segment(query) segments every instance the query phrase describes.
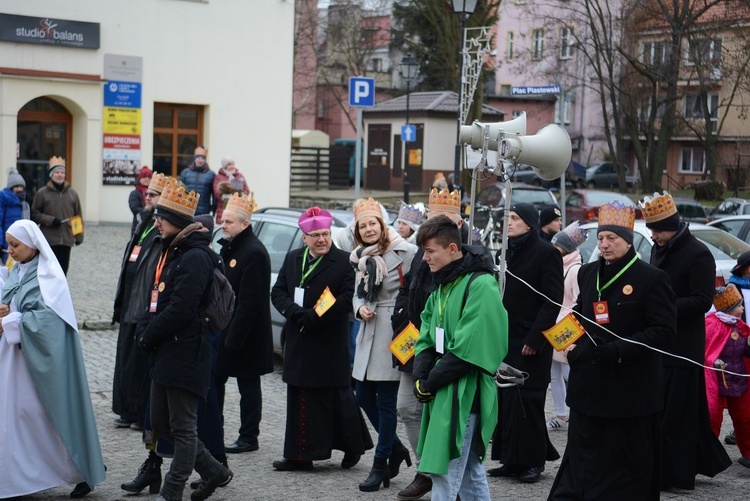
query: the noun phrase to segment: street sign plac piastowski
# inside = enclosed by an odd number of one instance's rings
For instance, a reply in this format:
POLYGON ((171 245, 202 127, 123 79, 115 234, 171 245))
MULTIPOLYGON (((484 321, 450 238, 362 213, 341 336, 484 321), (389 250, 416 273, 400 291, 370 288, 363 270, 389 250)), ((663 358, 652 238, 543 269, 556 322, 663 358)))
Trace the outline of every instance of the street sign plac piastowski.
POLYGON ((375 82, 373 78, 357 77, 350 77, 349 82, 349 105, 353 107, 374 107, 375 103, 375 82))
POLYGON ((561 85, 544 85, 542 86, 513 86, 511 89, 511 95, 515 96, 532 95, 555 95, 560 94, 561 90, 561 85))
POLYGON ((402 125, 401 130, 401 140, 404 142, 416 142, 416 125, 406 124, 406 125, 402 125))

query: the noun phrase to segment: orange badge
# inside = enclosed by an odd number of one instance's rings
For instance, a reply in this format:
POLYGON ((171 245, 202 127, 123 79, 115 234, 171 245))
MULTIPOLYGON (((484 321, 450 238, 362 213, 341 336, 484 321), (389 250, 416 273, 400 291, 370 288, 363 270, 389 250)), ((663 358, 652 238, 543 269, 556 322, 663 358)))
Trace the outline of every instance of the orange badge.
POLYGON ((165 283, 163 282, 161 282, 158 287, 159 292, 163 292, 165 289, 165 283))
POLYGON ((629 285, 625 285, 622 290, 623 294, 628 295, 632 294, 633 290, 633 288, 632 286, 628 284, 629 285))
POLYGON ((606 309, 605 305, 599 302, 595 304, 596 313, 600 313, 598 314, 605 313, 606 309))
POLYGON ((739 337, 739 335, 737 331, 733 331, 731 335, 731 337, 733 340, 737 340, 739 337))
POLYGON ((237 263, 236 259, 232 259, 229 264, 230 268, 234 268, 235 267, 237 263))

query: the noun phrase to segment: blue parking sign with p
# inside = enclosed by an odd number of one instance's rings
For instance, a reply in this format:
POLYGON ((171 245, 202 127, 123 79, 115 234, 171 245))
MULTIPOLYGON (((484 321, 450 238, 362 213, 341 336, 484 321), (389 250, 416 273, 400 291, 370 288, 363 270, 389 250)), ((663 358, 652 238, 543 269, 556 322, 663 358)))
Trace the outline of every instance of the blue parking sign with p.
POLYGON ((375 82, 373 78, 355 77, 350 77, 349 82, 349 105, 353 107, 374 107, 375 103, 375 82))

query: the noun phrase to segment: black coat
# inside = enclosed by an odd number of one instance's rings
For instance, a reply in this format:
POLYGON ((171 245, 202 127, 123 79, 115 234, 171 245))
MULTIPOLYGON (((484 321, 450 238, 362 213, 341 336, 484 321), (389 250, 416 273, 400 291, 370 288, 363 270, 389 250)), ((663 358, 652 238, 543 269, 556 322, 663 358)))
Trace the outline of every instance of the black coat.
MULTIPOLYGON (((705 326, 704 315, 711 307, 714 294, 716 266, 713 256, 707 247, 697 239, 685 228, 684 233, 677 235, 663 251, 655 246, 651 256, 651 264, 665 271, 669 277, 677 302, 677 327, 675 339, 665 347, 665 351, 689 358, 701 364, 705 357, 705 326)), ((688 362, 668 356, 663 356, 663 366, 680 367, 697 367, 688 362)))
POLYGON ((333 247, 326 253, 302 285, 305 290, 303 306, 297 305, 294 301, 295 288, 299 286, 302 275, 302 263, 307 247, 294 250, 287 254, 271 294, 273 305, 287 318, 283 380, 288 384, 300 387, 347 387, 351 381, 349 346, 349 313, 352 309, 352 298, 354 290, 354 270, 349 261, 349 254, 333 247), (337 301, 321 318, 315 313, 314 306, 327 286, 337 301))
MULTIPOLYGON (((658 412, 662 404, 660 385, 662 356, 653 350, 616 338, 596 325, 583 321, 583 326, 597 342, 597 348, 586 335, 578 339, 577 346, 567 355, 571 368, 568 386, 567 403, 571 409, 593 417, 614 418, 641 417, 658 412)), ((674 293, 667 274, 637 258, 633 265, 628 269, 611 285, 601 292, 601 301, 607 301, 610 323, 604 327, 622 336, 663 350, 674 338, 677 319, 674 293)), ((589 319, 594 319, 593 305, 598 299, 596 286, 597 276, 605 261, 601 260, 582 266, 577 277, 580 291, 575 309, 589 319)), ((607 275, 600 278, 600 287, 604 285, 636 255, 632 247, 624 258, 605 267, 607 275)))
POLYGON ((207 318, 200 312, 206 305, 208 287, 213 277, 213 269, 218 263, 218 257, 210 250, 211 234, 198 223, 193 223, 183 230, 172 240, 168 239, 163 242, 163 247, 169 244, 167 258, 161 274, 156 312, 146 315, 139 320, 136 334, 142 347, 153 352, 151 359, 151 379, 158 384, 182 388, 206 398, 210 379, 211 351, 207 318))
POLYGON ((550 370, 553 350, 542 333, 555 324, 560 307, 548 301, 510 274, 516 275, 537 290, 557 303, 562 303, 563 293, 563 274, 562 258, 560 252, 547 242, 542 240, 536 231, 529 231, 521 245, 511 253, 507 261, 506 283, 503 298, 503 303, 508 313, 509 324, 508 351, 504 362, 530 375, 523 385, 527 388, 546 388, 550 381, 550 370), (522 349, 525 344, 537 351, 535 355, 523 356, 522 349))
POLYGON ((221 254, 225 267, 225 274, 236 295, 235 311, 229 326, 224 330, 218 349, 217 374, 221 376, 244 377, 253 377, 273 372, 273 341, 270 305, 271 269, 270 258, 265 247, 250 226, 230 240, 221 240, 221 254))

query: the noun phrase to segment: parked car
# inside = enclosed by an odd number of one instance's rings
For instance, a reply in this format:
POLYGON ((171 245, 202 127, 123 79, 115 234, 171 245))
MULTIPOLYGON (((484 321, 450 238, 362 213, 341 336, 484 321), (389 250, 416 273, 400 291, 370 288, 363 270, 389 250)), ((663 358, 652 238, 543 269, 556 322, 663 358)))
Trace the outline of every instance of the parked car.
MULTIPOLYGON (((619 188, 619 183, 617 170, 614 164, 610 162, 599 162, 588 167, 586 171, 586 185, 589 189, 602 188, 619 188)), ((629 175, 626 171, 625 180, 628 188, 633 188, 638 182, 638 176, 629 175)))
POLYGON ((643 219, 642 212, 632 200, 627 196, 623 194, 615 192, 584 189, 576 189, 567 194, 565 206, 566 214, 566 222, 569 224, 576 220, 582 223, 597 221, 599 207, 606 203, 617 201, 627 206, 634 207, 637 219, 643 219))
POLYGON ((687 222, 694 222, 704 224, 708 223, 709 220, 704 207, 698 202, 692 199, 678 198, 674 198, 675 204, 681 220, 687 222))
POLYGON ((709 226, 715 227, 727 232, 743 241, 750 244, 750 215, 740 215, 736 216, 730 216, 715 220, 708 223, 709 226))
MULTIPOLYGON (((271 263, 271 288, 275 283, 280 269, 288 252, 303 246, 302 233, 297 224, 298 218, 305 209, 285 208, 265 208, 254 211, 250 222, 254 232, 267 249, 271 263)), ((274 351, 283 358, 286 320, 272 304, 271 309, 274 351)), ((345 227, 353 218, 350 212, 333 210, 333 227, 345 227)), ((218 242, 222 237, 221 228, 217 225, 214 230, 213 237, 213 248, 217 253, 221 251, 221 246, 218 242)))
MULTIPOLYGON (((737 258, 744 252, 750 250, 749 244, 717 228, 692 222, 689 227, 691 233, 708 247, 716 261, 716 286, 726 285, 731 274, 731 270, 736 263, 737 258)), ((643 261, 649 262, 653 246, 650 230, 646 226, 644 220, 636 220, 634 227, 634 236, 633 247, 643 261)), ((584 262, 594 262, 598 257, 598 251, 596 235, 597 223, 582 224, 582 228, 590 231, 589 237, 579 248, 584 262)))
POLYGON ((709 215, 709 220, 714 220, 729 216, 738 215, 750 215, 750 202, 744 199, 738 198, 727 198, 714 208, 709 215))
MULTIPOLYGON (((506 172, 510 174, 511 181, 517 182, 550 189, 559 189, 560 185, 560 178, 552 180, 542 180, 536 173, 531 166, 524 164, 519 164, 515 169, 512 163, 505 163, 506 172)), ((582 165, 572 160, 566 171, 566 188, 581 188, 585 187, 585 182, 586 168, 582 165)))

